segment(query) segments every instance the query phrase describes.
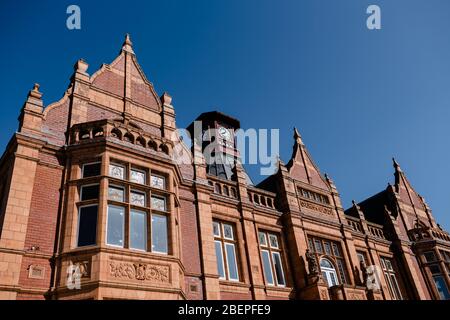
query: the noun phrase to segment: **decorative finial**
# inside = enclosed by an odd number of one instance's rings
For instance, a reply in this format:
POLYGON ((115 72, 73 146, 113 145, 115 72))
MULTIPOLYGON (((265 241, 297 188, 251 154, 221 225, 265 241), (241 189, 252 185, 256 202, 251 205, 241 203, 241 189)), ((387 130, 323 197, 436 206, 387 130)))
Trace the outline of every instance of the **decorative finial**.
POLYGON ((394 169, 395 167, 396 171, 401 172, 402 172, 402 171, 399 164, 398 163, 395 159, 394 157, 392 158, 394 169))
POLYGON ((166 92, 164 92, 161 98, 162 103, 165 105, 171 105, 172 101, 172 97, 166 92))
POLYGON ((28 96, 31 97, 39 99, 41 99, 42 95, 43 94, 39 91, 40 87, 40 84, 36 83, 33 85, 33 89, 29 92, 28 96))
POLYGON ((122 50, 135 54, 134 53, 132 46, 133 45, 130 36, 128 32, 125 37, 124 44, 123 42, 122 50))
POLYGON ((294 138, 297 143, 303 145, 302 137, 301 136, 299 132, 295 126, 294 128, 294 138))

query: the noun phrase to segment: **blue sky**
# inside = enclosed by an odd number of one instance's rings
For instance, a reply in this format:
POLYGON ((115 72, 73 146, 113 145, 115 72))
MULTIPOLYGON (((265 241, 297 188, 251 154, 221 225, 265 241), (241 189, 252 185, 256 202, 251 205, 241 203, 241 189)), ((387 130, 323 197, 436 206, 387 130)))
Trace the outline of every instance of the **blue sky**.
MULTIPOLYGON (((347 208, 353 199, 359 201, 385 188, 394 179, 391 159, 394 155, 417 191, 426 198, 437 219, 446 229, 450 229, 450 192, 448 187, 450 156, 449 142, 450 96, 450 6, 449 0, 407 1, 358 0, 230 1, 136 1, 0 1, 0 31, 2 46, 0 57, 2 107, 0 146, 2 151, 17 127, 17 118, 28 91, 36 81, 40 83, 46 105, 60 98, 67 87, 76 60, 83 57, 90 65, 88 72, 92 74, 101 64, 111 62, 118 53, 125 33, 130 32, 139 62, 159 94, 166 90, 173 96, 178 126, 186 127, 199 113, 216 109, 239 118, 244 128, 280 128, 280 150, 282 159, 287 163, 292 151, 292 127, 298 127, 309 150, 319 167, 333 178, 347 208), (366 28, 366 8, 371 4, 379 4, 382 14, 382 30, 370 31, 366 28), (71 4, 79 5, 82 13, 81 30, 71 31, 66 28, 66 7, 71 4)), ((247 169, 255 182, 260 180, 258 167, 251 166, 247 169)))

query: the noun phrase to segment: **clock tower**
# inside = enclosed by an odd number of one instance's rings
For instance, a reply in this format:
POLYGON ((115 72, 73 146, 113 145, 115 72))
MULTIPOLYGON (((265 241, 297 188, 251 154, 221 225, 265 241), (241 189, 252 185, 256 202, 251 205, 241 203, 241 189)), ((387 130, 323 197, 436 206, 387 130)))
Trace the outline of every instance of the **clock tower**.
POLYGON ((228 180, 234 180, 233 171, 236 159, 239 158, 239 153, 236 147, 235 132, 240 128, 240 124, 239 120, 217 111, 214 111, 201 114, 188 128, 190 134, 194 143, 201 144, 203 153, 207 164, 207 173, 228 180))

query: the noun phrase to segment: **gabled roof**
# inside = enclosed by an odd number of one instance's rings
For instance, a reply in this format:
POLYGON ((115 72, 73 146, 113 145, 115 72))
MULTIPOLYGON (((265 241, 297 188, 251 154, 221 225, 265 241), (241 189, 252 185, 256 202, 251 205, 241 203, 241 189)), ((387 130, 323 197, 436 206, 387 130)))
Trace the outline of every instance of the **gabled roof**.
POLYGON ((289 173, 292 178, 297 180, 328 191, 330 190, 330 188, 324 177, 322 175, 318 167, 313 160, 308 151, 298 130, 294 127, 294 143, 292 156, 286 167, 287 167, 289 173))

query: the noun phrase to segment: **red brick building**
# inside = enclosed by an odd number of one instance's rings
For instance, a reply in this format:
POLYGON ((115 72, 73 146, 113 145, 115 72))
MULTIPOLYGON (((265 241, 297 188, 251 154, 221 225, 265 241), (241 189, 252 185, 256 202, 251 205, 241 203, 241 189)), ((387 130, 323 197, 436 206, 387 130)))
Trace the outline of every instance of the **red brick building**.
MULTIPOLYGON (((18 131, 12 137, 0 162, 0 299, 370 299, 449 299, 450 236, 436 222, 429 207, 413 188, 398 164, 394 160, 395 182, 383 191, 346 210, 342 206, 338 191, 330 177, 322 175, 307 150, 298 131, 294 130, 293 153, 288 163, 278 162, 278 171, 254 186, 238 160, 235 165, 219 163, 207 164, 202 153, 203 144, 194 144, 190 149, 179 141, 171 97, 165 93, 159 98, 138 64, 128 36, 117 58, 91 75, 87 74, 88 64, 80 59, 75 65, 69 86, 62 99, 44 108, 38 84, 31 90, 20 114, 18 131), (189 160, 180 165, 179 159, 189 160)), ((223 156, 239 160, 233 135, 240 125, 238 120, 218 112, 209 112, 199 116, 203 127, 217 129, 223 156)))

